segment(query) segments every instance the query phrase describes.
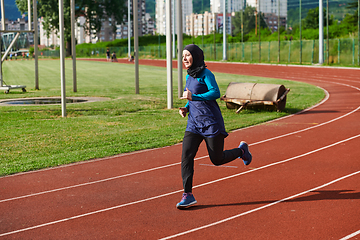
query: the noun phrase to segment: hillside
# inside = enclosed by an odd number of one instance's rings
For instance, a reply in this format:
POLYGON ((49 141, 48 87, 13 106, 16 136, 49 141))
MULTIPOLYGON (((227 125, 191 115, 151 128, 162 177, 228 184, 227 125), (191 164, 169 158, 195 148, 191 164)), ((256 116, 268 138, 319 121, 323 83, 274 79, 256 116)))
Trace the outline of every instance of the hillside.
MULTIPOLYGON (((342 21, 344 18, 346 14, 353 14, 354 12, 355 11, 347 8, 349 2, 351 2, 354 0, 329 0, 329 12, 330 16, 332 16, 334 20, 342 21)), ((294 26, 298 24, 299 24, 299 0, 288 0, 288 10, 287 25, 290 26, 294 26)), ((304 19, 308 13, 309 9, 313 9, 319 7, 318 1, 315 2, 311 0, 303 0, 302 3, 302 19, 304 19)), ((326 9, 326 0, 323 0, 324 5, 324 9, 326 9)))
MULTIPOLYGON (((302 9, 310 9, 315 8, 319 6, 319 1, 307 0, 302 0, 302 9)), ((329 0, 329 6, 345 6, 348 3, 352 1, 353 0, 329 0), (344 4, 345 2, 345 5, 344 4)), ((288 10, 298 8, 299 6, 299 0, 289 0, 287 1, 288 5, 288 10)), ((326 5, 327 0, 323 0, 324 8, 326 5)))

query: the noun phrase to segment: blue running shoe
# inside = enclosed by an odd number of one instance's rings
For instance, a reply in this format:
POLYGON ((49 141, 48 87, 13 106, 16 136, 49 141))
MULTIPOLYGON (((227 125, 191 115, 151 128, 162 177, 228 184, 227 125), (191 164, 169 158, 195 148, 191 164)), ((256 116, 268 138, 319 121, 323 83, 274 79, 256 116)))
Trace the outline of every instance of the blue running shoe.
POLYGON ((242 141, 241 142, 239 146, 239 148, 243 150, 243 155, 240 157, 238 158, 242 158, 245 165, 249 165, 250 164, 252 160, 252 156, 249 150, 248 145, 246 142, 242 141))
POLYGON ((197 203, 197 202, 194 197, 192 193, 183 193, 182 200, 178 203, 177 203, 176 207, 179 209, 184 209, 191 206, 192 205, 197 203))

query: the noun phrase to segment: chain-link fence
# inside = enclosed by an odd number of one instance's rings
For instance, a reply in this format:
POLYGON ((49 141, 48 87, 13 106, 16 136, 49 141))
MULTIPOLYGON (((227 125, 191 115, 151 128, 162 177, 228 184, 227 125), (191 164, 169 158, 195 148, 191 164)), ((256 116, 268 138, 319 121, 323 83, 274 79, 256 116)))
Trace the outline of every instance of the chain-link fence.
MULTIPOLYGON (((234 61, 256 63, 260 62, 264 63, 299 64, 315 64, 319 62, 319 40, 291 40, 287 41, 280 41, 280 48, 278 41, 264 42, 257 42, 227 43, 227 60, 234 61)), ((358 42, 357 38, 348 38, 346 39, 335 39, 329 40, 329 46, 327 46, 327 41, 324 41, 324 63, 348 66, 359 66, 358 42)), ((166 45, 159 45, 157 46, 139 46, 139 58, 143 58, 166 59, 166 45)), ((223 45, 220 43, 216 44, 205 44, 201 46, 204 52, 206 61, 222 60, 223 56, 223 45)), ((107 48, 77 48, 76 53, 78 58, 105 58, 107 48)), ((128 47, 110 47, 110 53, 115 52, 117 58, 128 58, 128 47)), ((44 57, 59 57, 59 51, 42 51, 44 57)), ((133 56, 134 51, 132 47, 131 52, 133 56)))

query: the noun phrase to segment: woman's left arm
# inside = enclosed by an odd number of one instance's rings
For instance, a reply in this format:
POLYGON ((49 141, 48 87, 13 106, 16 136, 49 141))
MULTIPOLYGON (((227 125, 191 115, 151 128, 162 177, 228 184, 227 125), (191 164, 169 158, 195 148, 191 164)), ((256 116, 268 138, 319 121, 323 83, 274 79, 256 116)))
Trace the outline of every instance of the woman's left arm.
POLYGON ((220 92, 219 88, 215 79, 215 76, 210 72, 211 73, 206 73, 203 80, 206 85, 208 89, 208 91, 204 93, 200 94, 192 94, 192 100, 194 101, 198 101, 215 100, 220 97, 220 92))

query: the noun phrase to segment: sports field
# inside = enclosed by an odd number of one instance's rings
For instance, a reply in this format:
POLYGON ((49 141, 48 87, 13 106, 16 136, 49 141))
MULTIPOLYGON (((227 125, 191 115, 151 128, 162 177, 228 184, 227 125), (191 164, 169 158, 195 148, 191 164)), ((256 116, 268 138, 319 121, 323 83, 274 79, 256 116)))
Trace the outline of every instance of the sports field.
MULTIPOLYGON (((360 125, 359 118, 360 88, 359 69, 342 69, 315 67, 277 66, 223 63, 206 63, 211 71, 247 76, 266 77, 313 84, 320 87, 325 96, 321 102, 302 112, 231 132, 225 143, 225 148, 237 147, 240 140, 248 141, 254 162, 245 167, 240 159, 222 167, 211 166, 205 146, 201 146, 195 162, 194 194, 199 204, 187 210, 178 210, 175 206, 180 199, 182 191, 180 169, 181 144, 135 152, 59 167, 8 176, 0 178, 1 191, 0 210, 0 237, 6 239, 342 239, 358 239, 360 232, 359 218, 360 190, 360 163, 359 159, 360 125)), ((159 62, 143 61, 142 64, 159 64, 159 62)), ((248 113, 236 116, 241 120, 248 113)), ((58 121, 67 121, 57 116, 58 121)))
MULTIPOLYGON (((67 119, 61 119, 61 105, 19 106, 0 106, 0 122, 2 126, 0 133, 2 137, 0 141, 0 176, 10 174, 49 167, 140 150, 167 146, 179 143, 182 139, 187 120, 182 118, 177 113, 177 108, 185 105, 184 101, 179 100, 177 96, 177 69, 174 70, 174 109, 167 110, 166 69, 162 67, 140 65, 140 94, 135 94, 134 68, 133 64, 124 64, 107 62, 77 61, 77 93, 72 92, 72 64, 70 60, 66 62, 66 88, 68 97, 103 97, 105 101, 87 103, 67 104, 67 119)), ((223 102, 219 102, 224 115, 226 127, 228 131, 252 125, 294 113, 319 102, 324 96, 323 90, 308 84, 270 78, 244 76, 232 74, 216 73, 217 80, 223 95, 229 82, 253 82, 280 83, 291 89, 286 109, 283 113, 260 111, 244 111, 239 114, 234 114, 234 110, 228 110, 223 102)), ((40 60, 39 65, 39 84, 40 90, 34 90, 34 61, 8 61, 4 63, 4 78, 7 84, 19 84, 27 86, 27 92, 23 93, 19 90, 11 90, 9 94, 0 93, 0 99, 42 97, 51 97, 60 96, 60 66, 58 60, 40 60)))

